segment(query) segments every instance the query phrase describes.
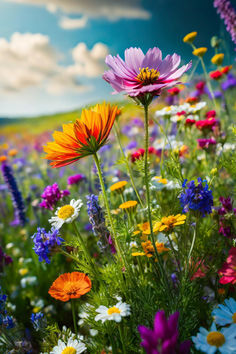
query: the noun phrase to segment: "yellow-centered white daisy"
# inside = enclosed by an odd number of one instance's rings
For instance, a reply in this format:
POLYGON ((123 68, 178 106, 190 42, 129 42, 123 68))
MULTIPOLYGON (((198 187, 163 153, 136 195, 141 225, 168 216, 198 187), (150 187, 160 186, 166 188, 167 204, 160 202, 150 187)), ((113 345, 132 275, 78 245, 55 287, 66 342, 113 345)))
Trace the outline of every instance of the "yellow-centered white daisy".
POLYGON ((56 216, 53 216, 49 221, 55 229, 60 229, 64 223, 70 223, 74 221, 78 216, 80 210, 83 205, 82 200, 78 199, 79 200, 71 199, 70 204, 57 208, 56 212, 56 216))
POLYGON ((67 344, 60 340, 58 340, 58 342, 57 346, 54 347, 50 353, 51 354, 76 354, 83 353, 86 349, 86 348, 85 344, 77 340, 70 337, 67 342, 67 344))
POLYGON ((95 318, 95 321, 97 321, 101 320, 103 324, 106 320, 112 320, 116 322, 121 322, 123 316, 124 317, 129 316, 131 313, 130 309, 130 305, 126 304, 127 303, 118 302, 116 305, 109 308, 105 306, 99 306, 99 308, 95 311, 99 313, 95 318))

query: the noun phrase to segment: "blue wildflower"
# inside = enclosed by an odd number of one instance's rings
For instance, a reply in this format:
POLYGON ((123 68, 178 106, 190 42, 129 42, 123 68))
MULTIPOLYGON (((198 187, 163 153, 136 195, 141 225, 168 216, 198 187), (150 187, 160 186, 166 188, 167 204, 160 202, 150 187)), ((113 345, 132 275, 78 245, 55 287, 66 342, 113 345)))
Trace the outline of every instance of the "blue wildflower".
POLYGON ((45 327, 46 325, 46 321, 44 317, 44 314, 42 312, 35 313, 33 313, 31 314, 31 318, 30 318, 32 323, 35 330, 37 331, 45 327))
POLYGON ((236 323, 236 301, 232 298, 228 298, 230 299, 226 299, 224 305, 219 305, 218 308, 217 308, 212 311, 212 316, 214 316, 215 323, 221 326, 224 326, 229 324, 236 323))
POLYGON ((235 334, 236 332, 236 323, 227 328, 224 328, 218 331, 214 322, 213 323, 209 331, 202 327, 200 327, 199 332, 196 337, 191 337, 195 345, 196 349, 208 354, 213 354, 218 351, 223 354, 235 354, 236 342, 235 334))
POLYGON ((13 172, 11 168, 8 164, 4 163, 1 168, 2 170, 3 177, 6 185, 7 185, 12 197, 12 199, 15 211, 15 219, 12 223, 12 225, 19 225, 23 226, 26 222, 25 209, 25 207, 21 192, 18 188, 17 183, 14 177, 13 172))
POLYGON ((3 323, 2 321, 3 326, 7 329, 11 329, 15 327, 15 324, 12 317, 8 315, 4 318, 3 319, 3 323))
POLYGON ((184 189, 179 198, 180 199, 180 203, 183 209, 183 213, 185 213, 191 210, 200 212, 203 217, 207 214, 208 214, 212 213, 213 199, 212 192, 209 188, 206 180, 202 180, 201 178, 198 178, 198 184, 195 185, 195 181, 190 181, 187 185, 187 179, 185 179, 182 185, 184 189))
POLYGON ((61 243, 65 241, 62 238, 58 236, 59 232, 59 230, 55 229, 50 229, 52 230, 47 232, 44 228, 37 228, 37 232, 32 236, 34 244, 34 245, 33 249, 38 256, 39 256, 39 260, 40 262, 44 260, 45 260, 45 262, 49 264, 50 262, 49 256, 51 252, 57 245, 61 245, 61 243))
POLYGON ((116 253, 110 234, 110 233, 105 224, 105 220, 103 212, 98 202, 98 196, 92 194, 88 196, 86 196, 87 200, 87 210, 89 218, 90 224, 91 222, 93 232, 95 236, 99 237, 98 245, 101 250, 105 250, 110 244, 111 248, 111 253, 116 253))

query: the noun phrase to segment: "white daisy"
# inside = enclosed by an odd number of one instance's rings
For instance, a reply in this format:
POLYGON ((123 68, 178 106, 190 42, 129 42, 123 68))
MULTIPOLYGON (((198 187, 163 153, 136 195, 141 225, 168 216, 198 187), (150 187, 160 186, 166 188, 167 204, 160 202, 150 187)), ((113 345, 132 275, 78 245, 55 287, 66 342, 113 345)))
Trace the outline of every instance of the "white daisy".
POLYGON ((198 112, 206 106, 206 102, 199 102, 197 103, 192 105, 187 109, 187 113, 196 113, 198 112))
POLYGON ((81 208, 83 204, 81 200, 79 198, 78 200, 72 199, 69 205, 65 205, 61 207, 57 208, 56 214, 57 215, 52 217, 49 221, 55 229, 60 229, 64 223, 70 223, 74 221, 78 216, 81 208))
POLYGON ((57 346, 54 347, 50 353, 51 354, 78 354, 83 352, 87 349, 86 348, 85 344, 81 342, 70 337, 66 345, 63 341, 59 340, 57 346))
POLYGON ((99 306, 99 308, 95 311, 99 313, 95 318, 95 321, 97 321, 101 320, 103 324, 106 320, 113 320, 116 322, 121 322, 123 316, 124 317, 129 316, 131 312, 130 311, 130 305, 126 304, 127 303, 118 302, 115 306, 108 308, 104 306, 99 306))

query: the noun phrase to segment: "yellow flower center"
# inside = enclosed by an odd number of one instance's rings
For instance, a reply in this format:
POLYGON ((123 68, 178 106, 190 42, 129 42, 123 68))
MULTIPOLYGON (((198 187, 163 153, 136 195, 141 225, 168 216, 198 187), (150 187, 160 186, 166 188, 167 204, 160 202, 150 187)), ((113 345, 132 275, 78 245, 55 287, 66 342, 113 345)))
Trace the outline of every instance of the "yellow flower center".
POLYGON ((114 306, 110 308, 107 310, 108 315, 113 315, 111 314, 118 313, 118 315, 121 311, 116 307, 114 306))
POLYGON ((65 220, 72 216, 74 214, 75 208, 70 205, 66 205, 62 207, 61 207, 58 212, 58 214, 57 214, 59 218, 65 220))
POLYGON ((140 73, 137 75, 136 79, 142 83, 143 85, 147 85, 152 84, 156 82, 160 75, 160 74, 157 70, 153 69, 149 69, 148 67, 144 68, 139 68, 140 73))
POLYGON ((234 323, 236 323, 236 312, 235 312, 232 317, 234 323))
POLYGON ((212 346, 214 346, 218 348, 222 346, 225 342, 225 338, 223 334, 217 331, 212 331, 214 332, 210 332, 207 336, 207 343, 212 346))
POLYGON ((66 347, 62 352, 61 354, 76 354, 76 349, 72 347, 66 347))

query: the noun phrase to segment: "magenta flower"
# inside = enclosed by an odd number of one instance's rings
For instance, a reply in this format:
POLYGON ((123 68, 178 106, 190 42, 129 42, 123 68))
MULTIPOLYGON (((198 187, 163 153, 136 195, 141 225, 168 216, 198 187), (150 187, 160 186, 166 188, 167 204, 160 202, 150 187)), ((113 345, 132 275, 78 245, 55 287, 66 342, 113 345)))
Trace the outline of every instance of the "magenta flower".
POLYGON ((77 184, 85 178, 84 175, 80 174, 75 174, 77 175, 69 176, 67 180, 68 185, 72 185, 77 184))
POLYGON ((147 354, 171 354, 178 353, 185 354, 189 353, 191 342, 189 341, 185 341, 180 344, 177 343, 179 334, 178 329, 178 324, 179 312, 176 312, 167 319, 165 316, 165 312, 163 310, 157 312, 155 317, 154 324, 154 330, 150 329, 144 326, 139 326, 138 329, 140 333, 142 340, 141 345, 145 350, 147 354))
POLYGON ((208 139, 197 139, 198 143, 198 146, 201 148, 206 148, 206 149, 210 147, 208 146, 214 145, 212 146, 216 145, 217 142, 216 141, 214 138, 210 138, 208 139))
POLYGON ((130 48, 125 50, 125 61, 121 59, 119 55, 114 57, 109 54, 106 58, 106 63, 110 69, 104 73, 103 78, 116 90, 112 93, 118 93, 124 91, 131 97, 140 97, 149 92, 153 97, 159 95, 162 89, 168 87, 178 84, 180 78, 191 66, 191 62, 179 68, 178 69, 181 59, 178 54, 168 55, 162 60, 162 53, 160 49, 156 47, 153 48, 149 49, 146 56, 140 48, 130 48))
POLYGON ((48 185, 44 190, 41 196, 43 200, 42 201, 39 205, 42 208, 53 210, 59 200, 60 200, 64 197, 70 195, 70 192, 67 190, 60 190, 58 185, 59 184, 55 183, 52 185, 48 185))

